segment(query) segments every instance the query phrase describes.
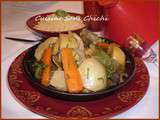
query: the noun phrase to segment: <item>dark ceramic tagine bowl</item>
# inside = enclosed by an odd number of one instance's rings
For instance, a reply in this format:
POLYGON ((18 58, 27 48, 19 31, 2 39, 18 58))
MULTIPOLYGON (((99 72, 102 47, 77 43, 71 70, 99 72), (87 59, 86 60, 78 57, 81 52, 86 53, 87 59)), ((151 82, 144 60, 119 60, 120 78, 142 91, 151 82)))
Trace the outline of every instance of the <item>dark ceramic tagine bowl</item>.
POLYGON ((40 84, 40 81, 35 78, 31 68, 30 62, 28 61, 34 61, 35 59, 34 55, 35 49, 36 49, 38 45, 36 45, 29 49, 25 56, 23 60, 23 64, 26 75, 31 84, 36 88, 42 93, 48 96, 64 100, 75 101, 87 101, 100 99, 105 97, 109 95, 114 93, 117 90, 125 85, 131 80, 135 73, 135 64, 134 59, 128 49, 124 48, 122 48, 122 49, 126 56, 126 61, 130 61, 128 62, 126 62, 126 72, 128 76, 129 77, 124 78, 124 82, 121 83, 115 86, 113 86, 109 88, 96 92, 86 93, 78 93, 74 94, 67 92, 61 91, 56 89, 55 87, 51 86, 46 87, 40 84))

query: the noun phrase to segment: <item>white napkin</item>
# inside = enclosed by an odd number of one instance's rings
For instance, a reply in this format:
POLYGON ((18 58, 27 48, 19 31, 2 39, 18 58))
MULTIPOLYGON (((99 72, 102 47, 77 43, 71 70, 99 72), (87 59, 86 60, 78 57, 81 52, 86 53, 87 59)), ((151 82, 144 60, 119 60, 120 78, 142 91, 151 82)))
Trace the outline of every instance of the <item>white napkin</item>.
POLYGON ((38 42, 33 43, 31 42, 26 43, 28 42, 15 41, 6 39, 3 37, 9 37, 20 38, 24 39, 35 40, 35 41, 41 38, 37 36, 36 36, 30 32, 26 30, 27 31, 15 31, 7 33, 2 35, 2 61, 6 60, 7 58, 12 56, 19 51, 22 50, 26 49, 32 46, 38 42))

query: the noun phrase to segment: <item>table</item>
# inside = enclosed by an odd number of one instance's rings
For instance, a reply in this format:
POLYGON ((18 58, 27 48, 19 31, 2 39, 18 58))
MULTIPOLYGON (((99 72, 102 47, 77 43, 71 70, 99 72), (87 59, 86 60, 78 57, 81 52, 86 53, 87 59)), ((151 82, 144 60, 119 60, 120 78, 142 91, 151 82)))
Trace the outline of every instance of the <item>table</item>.
MULTIPOLYGON (((15 58, 17 56, 22 52, 37 43, 30 43, 18 42, 5 39, 4 40, 4 36, 17 37, 31 39, 35 40, 39 38, 26 29, 25 23, 27 19, 34 15, 41 13, 50 12, 60 8, 69 11, 73 11, 79 13, 83 13, 83 7, 82 2, 71 2, 17 2, 3 2, 2 7, 2 74, 2 79, 1 83, 2 87, 2 118, 23 118, 27 119, 32 118, 40 119, 45 118, 32 112, 28 110, 22 105, 18 102, 16 100, 10 92, 8 88, 7 75, 8 69, 12 62, 15 58)), ((158 66, 152 63, 149 63, 145 62, 146 65, 149 71, 150 77, 150 84, 147 92, 143 99, 136 105, 127 111, 116 116, 111 118, 118 118, 116 119, 127 118, 148 118, 153 119, 158 118, 159 111, 158 110, 158 96, 159 92, 158 73, 158 66)), ((153 49, 157 54, 158 52, 158 42, 154 44, 153 49)))

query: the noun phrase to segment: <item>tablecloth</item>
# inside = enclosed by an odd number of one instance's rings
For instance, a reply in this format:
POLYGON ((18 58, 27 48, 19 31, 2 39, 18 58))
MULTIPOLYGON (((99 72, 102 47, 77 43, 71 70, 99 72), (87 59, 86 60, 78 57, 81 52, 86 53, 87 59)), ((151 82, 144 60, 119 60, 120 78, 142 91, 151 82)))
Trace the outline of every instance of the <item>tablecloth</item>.
MULTIPOLYGON (((2 7, 2 71, 1 75, 2 79, 1 78, 2 106, 2 118, 23 118, 27 119, 32 118, 40 119, 45 117, 43 117, 28 110, 21 104, 15 99, 8 89, 7 74, 9 67, 14 59, 22 52, 37 43, 30 43, 18 42, 5 39, 3 38, 6 36, 23 38, 37 40, 35 39, 40 39, 27 30, 25 24, 26 20, 32 16, 40 13, 51 12, 57 9, 63 9, 68 11, 72 11, 78 13, 83 13, 83 6, 82 2, 75 2, 70 2, 17 2, 3 2, 2 7)), ((158 110, 158 98, 159 100, 158 93, 159 88, 158 77, 158 66, 152 63, 149 63, 145 62, 146 65, 149 71, 150 79, 150 84, 147 92, 143 99, 137 104, 129 110, 111 118, 153 118, 158 118, 159 111, 158 110)), ((153 49, 157 54, 158 52, 158 42, 154 44, 153 49)))

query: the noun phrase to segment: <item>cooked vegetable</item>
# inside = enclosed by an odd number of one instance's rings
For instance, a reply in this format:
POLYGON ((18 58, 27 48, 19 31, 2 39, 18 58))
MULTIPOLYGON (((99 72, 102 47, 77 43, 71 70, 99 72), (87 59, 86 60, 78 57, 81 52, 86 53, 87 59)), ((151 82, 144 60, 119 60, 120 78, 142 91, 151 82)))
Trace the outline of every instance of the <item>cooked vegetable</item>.
POLYGON ((52 48, 52 55, 56 55, 59 51, 60 45, 60 41, 58 40, 57 39, 52 48))
POLYGON ((32 67, 33 67, 34 76, 38 79, 41 80, 41 84, 47 87, 49 84, 55 87, 56 89, 73 93, 78 93, 82 92, 85 93, 94 92, 109 88, 112 86, 117 85, 123 81, 125 75, 125 69, 126 57, 124 53, 121 49, 119 45, 115 43, 111 43, 110 40, 98 37, 99 36, 94 33, 85 29, 80 33, 81 37, 77 34, 69 31, 68 34, 59 34, 59 38, 55 37, 48 38, 47 40, 40 44, 36 50, 34 55, 36 60, 32 67), (54 70, 53 68, 56 66, 54 70))
POLYGON ((79 46, 78 49, 82 52, 84 52, 84 44, 82 40, 79 35, 75 34, 77 33, 72 32, 72 36, 76 39, 79 46))
POLYGON ((40 61, 46 48, 48 48, 50 44, 52 44, 57 43, 55 42, 59 39, 56 37, 51 37, 49 38, 39 45, 35 51, 35 54, 34 55, 37 60, 40 61))
POLYGON ((65 48, 78 48, 78 44, 76 39, 70 34, 71 35, 65 34, 60 34, 60 36, 59 36, 61 41, 60 44, 60 49, 65 48))
POLYGON ((92 44, 91 43, 90 48, 92 51, 92 55, 90 55, 96 59, 105 66, 107 74, 106 72, 107 76, 107 78, 111 77, 114 72, 118 70, 116 69, 119 69, 119 63, 115 60, 113 59, 105 52, 99 47, 96 46, 92 44))
POLYGON ((77 93, 82 91, 83 89, 83 85, 80 74, 77 68, 77 66, 74 59, 72 51, 72 49, 68 48, 63 48, 61 51, 62 58, 62 62, 64 70, 66 82, 67 83, 68 91, 71 93, 77 93))
POLYGON ((78 49, 74 49, 73 52, 73 56, 78 66, 79 65, 83 62, 84 58, 85 60, 84 52, 82 52, 82 51, 78 49))
POLYGON ((113 44, 109 46, 109 52, 111 53, 109 53, 113 59, 117 61, 123 68, 122 67, 123 71, 125 67, 125 58, 126 60, 124 52, 117 46, 114 44, 113 44))
POLYGON ((83 93, 87 93, 94 92, 94 91, 89 90, 85 88, 83 89, 83 93))
POLYGON ((89 47, 90 44, 99 40, 99 39, 98 35, 86 29, 83 29, 80 34, 80 36, 82 39, 84 43, 85 48, 86 47, 89 47))
POLYGON ((112 58, 119 62, 120 64, 124 66, 125 64, 125 55, 121 49, 115 46, 113 48, 112 58))
POLYGON ((107 43, 107 44, 111 43, 111 40, 110 40, 106 38, 100 38, 96 41, 98 42, 107 43))
POLYGON ((52 56, 52 61, 58 68, 58 69, 62 70, 62 66, 61 62, 58 57, 59 56, 52 56))
POLYGON ((60 34, 61 45, 60 46, 61 50, 63 48, 71 48, 75 49, 73 51, 73 55, 76 60, 76 63, 79 64, 81 63, 84 58, 84 47, 83 43, 81 39, 77 34, 72 32, 68 32, 68 34, 60 34))
POLYGON ((84 60, 82 64, 79 67, 79 71, 81 75, 84 87, 85 88, 88 90, 94 91, 95 92, 106 88, 107 86, 106 71, 104 66, 94 58, 89 58, 85 60, 84 60))
POLYGON ((60 70, 56 70, 53 74, 50 81, 50 84, 59 90, 66 91, 67 91, 66 81, 65 80, 64 75, 64 71, 60 70))
POLYGON ((75 38, 78 44, 78 49, 74 49, 73 51, 73 55, 75 59, 77 64, 79 65, 85 58, 84 49, 84 45, 82 40, 79 35, 73 32, 69 33, 75 38))
POLYGON ((34 73, 35 78, 39 80, 41 79, 42 72, 45 67, 45 65, 40 61, 34 61, 36 62, 32 63, 32 69, 34 73))
POLYGON ((51 47, 47 47, 49 48, 46 48, 43 54, 42 61, 44 63, 45 67, 43 70, 42 75, 41 84, 45 86, 48 86, 49 84, 50 77, 51 71, 51 54, 52 50, 51 47))
POLYGON ((68 34, 60 34, 59 37, 61 42, 60 43, 60 49, 68 47, 67 48, 69 47, 68 38, 68 34))
POLYGON ((107 49, 109 45, 109 44, 101 42, 97 42, 96 45, 97 46, 98 46, 102 48, 107 49))

